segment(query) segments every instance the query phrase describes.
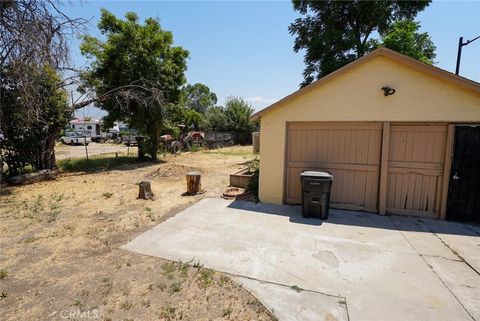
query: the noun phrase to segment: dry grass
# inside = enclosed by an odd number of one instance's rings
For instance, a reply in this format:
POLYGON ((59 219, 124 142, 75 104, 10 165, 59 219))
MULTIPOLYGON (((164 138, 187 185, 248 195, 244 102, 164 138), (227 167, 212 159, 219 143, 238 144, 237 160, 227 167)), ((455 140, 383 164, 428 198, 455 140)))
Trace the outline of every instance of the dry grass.
POLYGON ((271 320, 269 313, 245 290, 220 273, 203 268, 200 262, 175 263, 156 258, 139 255, 118 249, 128 241, 203 197, 217 197, 228 184, 228 174, 237 171, 253 158, 250 147, 233 147, 221 153, 201 152, 166 157, 163 163, 123 163, 100 172, 78 171, 62 174, 57 180, 8 189, 0 198, 1 213, 0 242, 1 253, 0 260, 0 314, 3 320, 37 320, 60 319, 62 311, 83 311, 98 320, 271 320), (185 190, 185 173, 191 169, 201 170, 205 194, 189 197, 180 196, 185 190), (137 182, 144 178, 152 180, 152 188, 156 197, 154 201, 137 200, 137 182))

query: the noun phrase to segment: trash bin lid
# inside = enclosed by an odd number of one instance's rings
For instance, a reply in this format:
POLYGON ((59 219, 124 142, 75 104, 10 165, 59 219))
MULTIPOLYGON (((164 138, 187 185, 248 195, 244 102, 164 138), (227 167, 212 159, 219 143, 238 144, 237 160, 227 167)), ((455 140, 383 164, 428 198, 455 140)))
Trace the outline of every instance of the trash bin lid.
POLYGON ((305 171, 301 173, 302 178, 303 177, 308 177, 325 178, 329 178, 333 180, 333 176, 330 174, 326 172, 316 171, 305 171))

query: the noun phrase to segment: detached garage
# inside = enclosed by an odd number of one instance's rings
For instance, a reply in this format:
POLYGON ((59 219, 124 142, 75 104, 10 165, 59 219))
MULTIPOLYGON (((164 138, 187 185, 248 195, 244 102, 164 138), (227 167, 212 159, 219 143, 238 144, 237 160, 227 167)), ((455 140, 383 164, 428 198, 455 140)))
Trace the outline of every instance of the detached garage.
POLYGON ((480 221, 480 84, 389 50, 381 48, 359 59, 277 102, 253 116, 261 120, 260 180, 259 195, 261 201, 271 203, 301 204, 300 173, 305 170, 329 171, 334 177, 330 206, 337 208, 375 212, 475 221, 480 221))

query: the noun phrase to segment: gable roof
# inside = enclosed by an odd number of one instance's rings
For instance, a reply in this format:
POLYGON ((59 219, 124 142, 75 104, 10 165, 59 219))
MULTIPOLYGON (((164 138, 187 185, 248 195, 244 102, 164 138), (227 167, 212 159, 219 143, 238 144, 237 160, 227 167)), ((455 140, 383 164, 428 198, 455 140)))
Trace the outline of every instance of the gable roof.
POLYGON ((480 94, 480 83, 471 80, 458 75, 456 75, 443 69, 424 63, 418 60, 389 49, 381 47, 368 54, 361 57, 331 73, 315 81, 309 85, 300 89, 252 115, 250 119, 255 120, 286 102, 287 102, 298 96, 314 90, 325 83, 349 71, 350 70, 368 62, 376 57, 381 56, 386 57, 392 60, 411 67, 417 70, 431 75, 435 77, 441 78, 471 90, 479 94, 480 94))

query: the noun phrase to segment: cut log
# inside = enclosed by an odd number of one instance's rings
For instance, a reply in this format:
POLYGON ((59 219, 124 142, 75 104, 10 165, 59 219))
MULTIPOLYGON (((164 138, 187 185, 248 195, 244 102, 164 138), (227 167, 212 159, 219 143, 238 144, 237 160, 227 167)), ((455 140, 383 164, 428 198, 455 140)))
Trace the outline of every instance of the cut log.
POLYGON ((187 194, 192 195, 199 193, 201 190, 201 173, 197 171, 190 171, 192 172, 187 172, 186 179, 187 177, 187 194))
POLYGON ((45 170, 41 170, 34 172, 20 175, 11 177, 7 179, 8 184, 13 185, 18 185, 29 184, 38 182, 46 180, 51 180, 55 179, 59 172, 59 170, 57 169, 43 169, 45 170))
POLYGON ((147 200, 148 199, 152 200, 154 199, 154 195, 151 189, 151 182, 149 181, 142 181, 138 184, 139 186, 139 191, 138 198, 147 200))

